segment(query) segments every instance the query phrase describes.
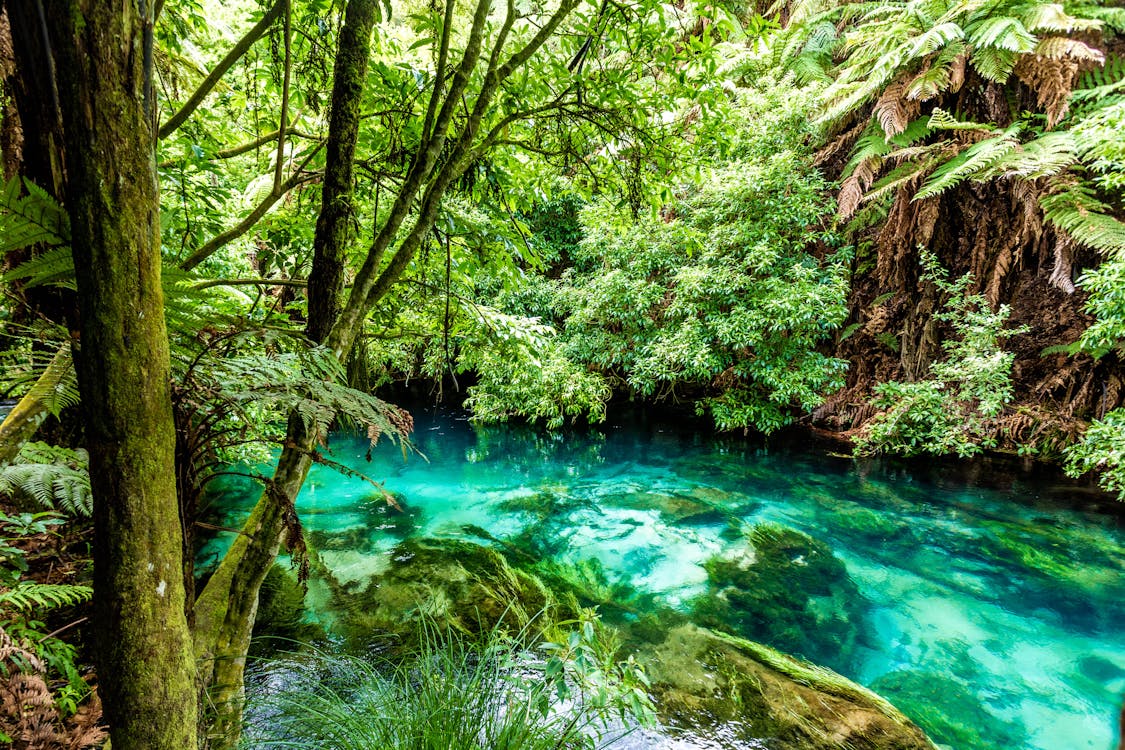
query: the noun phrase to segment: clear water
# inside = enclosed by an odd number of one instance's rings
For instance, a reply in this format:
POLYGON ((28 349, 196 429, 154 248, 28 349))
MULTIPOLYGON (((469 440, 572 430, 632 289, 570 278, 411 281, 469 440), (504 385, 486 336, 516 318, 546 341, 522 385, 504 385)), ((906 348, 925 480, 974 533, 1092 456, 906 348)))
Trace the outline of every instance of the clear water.
MULTIPOLYGON (((961 479, 941 478, 935 470, 862 464, 811 449, 771 448, 744 439, 720 438, 675 425, 629 424, 556 436, 522 427, 473 427, 457 414, 417 414, 416 445, 427 460, 381 444, 367 463, 367 441, 339 436, 331 442, 332 457, 380 481, 405 500, 414 528, 372 522, 372 506, 383 502, 366 482, 315 466, 297 503, 307 532, 346 536, 350 543, 322 545, 321 556, 342 581, 360 581, 382 570, 388 552, 408 533, 428 537, 491 537, 527 545, 567 563, 597 560, 610 581, 621 582, 671 608, 686 611, 709 587, 703 562, 716 555, 737 555, 747 544, 734 530, 765 521, 783 524, 825 541, 845 564, 860 593, 866 637, 846 666, 831 665, 887 695, 942 742, 956 744, 945 722, 971 724, 980 734, 973 744, 989 750, 1112 750, 1118 705, 1125 692, 1125 532, 1119 515, 1083 511, 1064 499, 1080 491, 1043 480, 985 477, 1007 487, 999 490, 961 479)), ((241 521, 255 496, 252 489, 232 482, 217 493, 215 515, 228 525, 241 521)), ((201 562, 215 558, 225 541, 219 537, 203 546, 201 562)))

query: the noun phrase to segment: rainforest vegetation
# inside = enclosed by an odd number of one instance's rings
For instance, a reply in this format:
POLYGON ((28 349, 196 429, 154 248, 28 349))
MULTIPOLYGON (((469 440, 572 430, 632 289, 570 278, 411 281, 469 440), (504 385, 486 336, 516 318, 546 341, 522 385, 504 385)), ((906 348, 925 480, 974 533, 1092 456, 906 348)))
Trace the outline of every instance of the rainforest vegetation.
MULTIPOLYGON (((334 576, 296 503, 310 470, 333 469, 368 483, 380 508, 410 509, 410 502, 333 453, 328 435, 353 434, 422 462, 411 409, 420 399, 463 407, 486 443, 490 424, 529 424, 541 441, 561 443, 618 410, 686 410, 708 432, 747 440, 778 434, 813 436, 854 457, 1010 457, 1070 474, 1084 493, 1125 500, 1125 8, 1115 0, 718 0, 172 0, 0 2, 0 334, 0 386, 9 406, 0 428, 0 740, 19 748, 252 747, 590 747, 657 722, 716 707, 672 688, 673 636, 690 643, 726 692, 761 691, 766 734, 785 747, 912 747, 933 745, 886 700, 795 653, 846 674, 852 663, 815 633, 861 640, 860 594, 832 550, 802 532, 762 522, 732 534, 751 545, 750 558, 712 559, 700 567, 710 585, 735 593, 702 605, 641 663, 591 605, 641 631, 660 604, 631 602, 594 566, 565 571, 510 547, 493 528, 474 532, 485 546, 413 546, 404 554, 427 566, 454 555, 481 579, 476 623, 428 604, 407 634, 397 616, 419 603, 385 597, 363 627, 418 644, 409 660, 293 654, 246 678, 256 621, 318 576, 340 602, 359 595, 334 576), (220 522, 207 509, 232 481, 255 482, 257 498, 234 523, 220 522), (794 702, 832 707, 794 722, 780 719, 794 702), (223 537, 222 557, 197 565, 202 544, 223 537), (787 584, 763 576, 754 559, 786 568, 787 584), (826 596, 847 612, 829 623, 816 607, 826 596), (305 679, 292 694, 271 688, 305 679)), ((925 705, 906 713, 945 744, 974 748, 974 727, 926 722, 925 705)), ((711 511, 663 500, 660 513, 681 520, 711 511)), ((284 634, 306 641, 333 637, 295 620, 284 634)), ((869 513, 860 523, 893 537, 903 531, 869 513)), ((1035 548, 998 550, 1031 565, 1035 548)), ((1125 557, 1103 549, 1110 571, 1125 557)))

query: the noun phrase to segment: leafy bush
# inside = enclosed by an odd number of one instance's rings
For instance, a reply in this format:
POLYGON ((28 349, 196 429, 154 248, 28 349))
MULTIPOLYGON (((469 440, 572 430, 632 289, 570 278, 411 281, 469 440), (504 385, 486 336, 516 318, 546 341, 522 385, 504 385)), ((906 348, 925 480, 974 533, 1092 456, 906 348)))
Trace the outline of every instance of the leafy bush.
POLYGON ((1125 500, 1125 409, 1117 409, 1107 413, 1103 419, 1092 422, 1081 441, 1065 449, 1065 469, 1068 474, 1076 477, 1089 472, 1098 472, 1101 486, 1108 491, 1115 492, 1120 500, 1125 500))
POLYGON ((923 281, 931 283, 948 296, 944 311, 934 317, 949 324, 954 334, 943 342, 946 358, 931 365, 930 378, 912 383, 892 381, 876 385, 873 405, 883 411, 871 420, 855 443, 857 454, 895 453, 910 456, 924 453, 969 456, 996 445, 990 425, 1012 398, 1011 369, 1015 355, 1002 349, 1002 341, 1025 330, 1004 328, 1011 310, 1003 304, 994 313, 982 295, 965 293, 972 278, 967 275, 952 283, 931 254, 923 253, 923 281))
MULTIPOLYGON (((833 207, 825 197, 828 185, 812 166, 808 146, 807 101, 792 94, 791 82, 767 82, 757 91, 732 87, 736 102, 727 121, 701 123, 699 142, 705 165, 703 178, 672 196, 660 214, 638 216, 607 198, 594 200, 576 211, 581 240, 568 231, 558 279, 535 282, 533 291, 509 296, 503 304, 527 313, 549 316, 560 333, 538 374, 515 379, 500 367, 500 379, 487 375, 492 394, 507 386, 511 397, 472 401, 496 419, 513 400, 530 405, 508 407, 511 413, 541 416, 560 424, 561 414, 541 408, 549 393, 575 410, 594 408, 591 417, 600 417, 600 396, 612 383, 646 399, 690 400, 722 429, 754 428, 768 433, 789 422, 793 412, 818 406, 823 394, 841 385, 845 363, 817 351, 845 317, 846 254, 832 251, 838 239, 824 227, 833 207)), ((553 239, 557 225, 536 229, 553 239)), ((569 217, 554 216, 554 225, 569 217)))
POLYGON ((417 656, 398 666, 372 664, 369 660, 320 652, 287 658, 270 664, 250 689, 250 716, 242 747, 315 747, 321 750, 529 750, 563 748, 593 748, 609 736, 628 730, 623 722, 649 721, 653 715, 643 672, 631 661, 616 663, 615 648, 591 616, 569 624, 576 628, 538 649, 547 656, 535 659, 525 644, 494 629, 482 644, 429 630, 417 656))

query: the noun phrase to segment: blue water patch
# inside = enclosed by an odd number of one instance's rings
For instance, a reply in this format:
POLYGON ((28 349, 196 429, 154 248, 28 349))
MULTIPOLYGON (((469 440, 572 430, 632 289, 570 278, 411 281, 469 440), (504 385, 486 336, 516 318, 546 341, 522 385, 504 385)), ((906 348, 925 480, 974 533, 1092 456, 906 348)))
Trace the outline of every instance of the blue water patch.
MULTIPOLYGON (((757 627, 745 610, 732 619, 737 596, 774 606, 790 592, 749 592, 731 583, 756 566, 767 547, 747 542, 764 529, 774 535, 771 550, 794 575, 846 567, 847 586, 821 587, 817 572, 807 582, 791 626, 772 645, 800 651, 812 627, 838 628, 840 654, 810 645, 806 653, 887 696, 940 742, 962 750, 1111 750, 1114 742, 1114 718, 1125 689, 1125 538, 1119 516, 1095 513, 1059 502, 1067 490, 1023 478, 1005 489, 985 488, 956 478, 856 462, 811 450, 771 449, 759 443, 659 426, 619 425, 562 435, 521 427, 474 427, 457 414, 417 414, 416 453, 404 458, 397 446, 380 445, 367 462, 368 441, 339 435, 331 440, 331 457, 382 483, 398 507, 368 482, 316 465, 297 504, 305 530, 340 583, 360 583, 383 571, 396 544, 407 536, 468 538, 481 543, 495 543, 565 568, 611 596, 628 596, 699 618, 706 612, 738 627, 757 627), (785 528, 803 532, 817 545, 784 538, 785 528)), ((213 496, 215 518, 224 525, 238 524, 256 495, 252 488, 231 481, 213 496)), ((200 561, 214 560, 229 541, 220 536, 205 543, 200 561)), ((309 598, 324 605, 323 587, 311 586, 309 598)))

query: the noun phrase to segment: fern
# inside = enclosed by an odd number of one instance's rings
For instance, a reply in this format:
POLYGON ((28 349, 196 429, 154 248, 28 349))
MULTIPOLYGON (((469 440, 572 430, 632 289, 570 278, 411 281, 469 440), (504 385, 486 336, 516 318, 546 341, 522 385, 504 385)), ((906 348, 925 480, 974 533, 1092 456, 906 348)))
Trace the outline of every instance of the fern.
POLYGON ((93 591, 89 586, 60 584, 45 584, 26 581, 22 581, 12 588, 0 592, 0 612, 22 611, 27 612, 34 608, 46 610, 75 605, 87 601, 92 597, 93 591))
POLYGON ((966 36, 969 42, 975 49, 1005 51, 1016 53, 1026 53, 1034 50, 1037 42, 1036 38, 1024 25, 1020 20, 1010 17, 990 17, 969 25, 966 29, 966 36))
POLYGON ((1033 179, 1057 175, 1078 160, 1075 137, 1071 133, 1064 131, 1047 133, 1029 142, 1019 145, 986 169, 980 172, 975 179, 982 180, 997 177, 1018 177, 1026 179, 1033 179))
POLYGON ((970 59, 973 65, 984 78, 997 83, 1004 83, 1008 80, 1018 61, 1019 57, 1017 53, 1013 51, 988 47, 974 48, 970 59))
POLYGON ((71 515, 89 517, 92 513, 92 500, 88 470, 88 456, 84 450, 72 450, 37 442, 29 442, 24 445, 14 461, 0 469, 0 493, 11 494, 19 493, 33 500, 43 507, 61 510, 71 515))
POLYGON ((69 226, 67 214, 60 205, 41 188, 28 180, 14 177, 6 183, 0 196, 0 254, 38 244, 53 246, 66 245, 69 241, 69 226))
POLYGON ((1060 192, 1045 196, 1039 200, 1046 219, 1068 233, 1075 241, 1106 253, 1125 253, 1125 224, 1111 215, 1109 206, 1099 200, 1090 185, 1078 184, 1060 192))
POLYGON ((413 423, 406 412, 371 395, 343 385, 346 375, 343 367, 330 350, 321 347, 272 355, 254 354, 208 359, 197 364, 193 377, 201 387, 209 389, 218 401, 238 411, 257 409, 276 416, 296 413, 308 429, 325 433, 336 418, 346 417, 364 429, 373 443, 383 436, 405 443, 413 423))
POLYGON ((20 264, 0 277, 0 281, 7 283, 23 280, 26 288, 48 285, 71 289, 75 289, 73 256, 68 246, 57 246, 20 264))
POLYGON ((969 179, 976 178, 991 169, 1019 145, 1016 136, 1022 127, 1021 123, 1016 123, 998 136, 974 144, 960 154, 936 169, 913 199, 920 200, 940 194, 969 179))

